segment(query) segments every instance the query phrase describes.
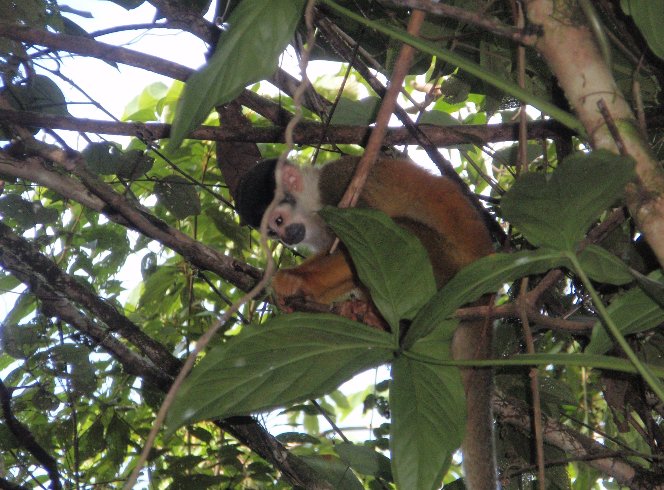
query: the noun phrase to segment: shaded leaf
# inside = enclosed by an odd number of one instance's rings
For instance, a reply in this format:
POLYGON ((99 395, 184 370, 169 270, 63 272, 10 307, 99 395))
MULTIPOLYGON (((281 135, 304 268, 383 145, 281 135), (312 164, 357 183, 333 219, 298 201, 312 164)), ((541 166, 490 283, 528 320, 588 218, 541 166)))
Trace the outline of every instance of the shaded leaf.
POLYGON ((431 265, 425 249, 416 237, 396 224, 385 214, 371 209, 349 209, 325 208, 320 213, 348 249, 361 282, 369 289, 372 300, 395 332, 401 319, 411 319, 436 291, 435 282, 431 265))
POLYGON ((664 60, 664 37, 662 33, 664 29, 664 18, 661 13, 664 12, 664 0, 621 0, 621 5, 625 13, 632 16, 635 23, 643 35, 650 48, 660 59, 664 60))
POLYGON ((568 259, 560 252, 553 250, 542 249, 533 251, 523 251, 511 254, 504 254, 500 253, 481 258, 459 271, 422 309, 415 318, 406 335, 404 341, 405 346, 411 345, 417 339, 425 336, 454 313, 458 307, 478 299, 484 294, 496 291, 505 284, 524 276, 541 273, 556 267, 568 265, 568 259))
POLYGON ((520 229, 529 242, 536 246, 545 246, 560 250, 574 251, 577 244, 584 236, 587 230, 600 213, 620 197, 626 184, 634 178, 634 165, 631 159, 618 156, 607 151, 600 150, 587 154, 575 154, 565 159, 550 176, 539 173, 527 173, 519 178, 501 201, 501 208, 505 218, 520 229))
POLYGON ((38 201, 30 201, 23 199, 19 194, 8 194, 0 198, 0 214, 6 218, 12 219, 22 228, 30 228, 38 224, 49 224, 54 223, 59 219, 59 214, 57 210, 53 208, 46 208, 38 201))
POLYGON ((98 142, 94 143, 90 143, 82 152, 84 159, 89 170, 99 175, 116 175, 122 163, 121 157, 122 153, 118 144, 109 142, 98 142))
POLYGON ((178 219, 183 219, 189 216, 200 214, 201 210, 201 204, 199 196, 194 185, 189 181, 180 176, 172 175, 164 178, 156 182, 154 186, 154 191, 160 204, 166 208, 172 215, 178 219))
POLYGON ((153 167, 154 159, 141 150, 129 150, 121 154, 117 172, 118 177, 134 180, 144 175, 153 167))
POLYGON ((392 458, 392 471, 398 488, 431 490, 439 487, 443 476, 451 461, 452 452, 458 448, 461 442, 465 425, 465 404, 459 369, 423 363, 402 356, 393 363, 392 373, 393 379, 390 391, 390 404, 392 415, 390 446, 392 458))
POLYGON ((628 266, 620 259, 603 248, 596 245, 590 244, 584 248, 578 257, 582 268, 593 280, 607 284, 622 285, 632 282, 633 278, 628 266))
POLYGON ((8 100, 12 107, 23 110, 56 115, 68 115, 67 104, 64 95, 61 90, 55 82, 49 78, 43 75, 37 75, 30 78, 28 82, 20 85, 10 85, 5 87, 1 92, 8 100))
MULTIPOLYGON (((623 335, 628 335, 652 329, 664 321, 664 310, 649 296, 641 288, 633 288, 623 295, 614 300, 608 307, 609 314, 623 335)), ((612 337, 608 333, 605 327, 599 321, 594 325, 590 343, 584 351, 589 354, 602 354, 608 351, 613 345, 612 337)), ((662 274, 660 270, 649 274, 649 278, 662 284, 662 274)))
POLYGON ((328 455, 322 456, 301 456, 300 458, 317 473, 328 482, 333 485, 333 488, 340 490, 363 490, 364 488, 353 472, 349 470, 349 466, 338 458, 328 455))
POLYGON ((334 448, 337 453, 344 462, 360 474, 371 476, 382 479, 389 482, 393 481, 392 476, 390 459, 378 452, 372 447, 354 444, 349 442, 335 444, 334 448))
POLYGON ((375 122, 375 118, 380 105, 381 99, 377 97, 369 97, 359 100, 353 100, 342 96, 339 100, 331 119, 330 124, 335 125, 353 125, 366 126, 375 122))

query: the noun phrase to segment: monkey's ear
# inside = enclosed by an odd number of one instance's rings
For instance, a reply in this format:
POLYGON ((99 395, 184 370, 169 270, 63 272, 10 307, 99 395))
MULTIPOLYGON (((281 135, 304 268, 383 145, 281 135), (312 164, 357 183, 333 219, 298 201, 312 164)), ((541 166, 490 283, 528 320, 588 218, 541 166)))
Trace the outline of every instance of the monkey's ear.
POLYGON ((302 191, 303 185, 303 179, 302 174, 297 166, 286 163, 281 167, 280 178, 283 190, 290 193, 296 192, 298 193, 302 191))

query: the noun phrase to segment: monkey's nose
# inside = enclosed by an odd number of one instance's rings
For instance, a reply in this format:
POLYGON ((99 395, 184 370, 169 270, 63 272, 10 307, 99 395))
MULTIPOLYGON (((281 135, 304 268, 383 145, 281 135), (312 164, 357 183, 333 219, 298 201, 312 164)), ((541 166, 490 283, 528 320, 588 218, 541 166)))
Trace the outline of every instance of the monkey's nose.
POLYGON ((287 245, 295 245, 299 243, 304 239, 305 235, 305 226, 300 223, 296 223, 289 225, 285 228, 285 232, 283 238, 283 242, 287 245))

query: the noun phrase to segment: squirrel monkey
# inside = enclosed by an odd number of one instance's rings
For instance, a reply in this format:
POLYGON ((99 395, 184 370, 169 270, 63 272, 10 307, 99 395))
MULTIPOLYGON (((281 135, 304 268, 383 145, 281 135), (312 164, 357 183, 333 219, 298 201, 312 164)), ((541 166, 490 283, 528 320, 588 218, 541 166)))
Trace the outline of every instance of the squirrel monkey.
MULTIPOLYGON (((272 288, 280 300, 292 297, 302 297, 322 303, 330 303, 359 286, 349 258, 342 250, 328 256, 327 251, 336 237, 317 213, 325 205, 337 205, 351 180, 359 157, 344 157, 323 166, 303 168, 286 162, 278 169, 276 160, 264 160, 248 171, 240 185, 236 202, 238 212, 244 223, 259 228, 264 213, 274 201, 268 221, 268 234, 289 246, 306 246, 314 255, 298 267, 278 270, 272 282, 272 288)), ((444 285, 458 270, 476 260, 493 252, 492 241, 481 215, 454 180, 432 175, 409 160, 382 158, 373 165, 357 206, 380 210, 417 236, 426 249, 432 264, 438 288, 444 285)), ((462 373, 467 403, 467 432, 462 444, 466 485, 469 490, 496 490, 496 473, 491 406, 492 374, 490 369, 463 368, 462 373)), ((491 325, 480 322, 461 322, 455 333, 452 345, 454 359, 488 358, 491 353, 491 325)))

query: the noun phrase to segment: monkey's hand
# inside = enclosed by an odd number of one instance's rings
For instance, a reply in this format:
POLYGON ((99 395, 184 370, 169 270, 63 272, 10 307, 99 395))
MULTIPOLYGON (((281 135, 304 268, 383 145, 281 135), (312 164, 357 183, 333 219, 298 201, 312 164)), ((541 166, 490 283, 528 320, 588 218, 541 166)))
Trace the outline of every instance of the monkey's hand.
POLYGON ((278 270, 272 281, 272 288, 276 296, 279 305, 284 306, 289 298, 299 297, 320 303, 329 304, 338 298, 349 292, 354 288, 353 273, 345 257, 341 252, 330 255, 319 255, 311 258, 296 268, 278 270))

